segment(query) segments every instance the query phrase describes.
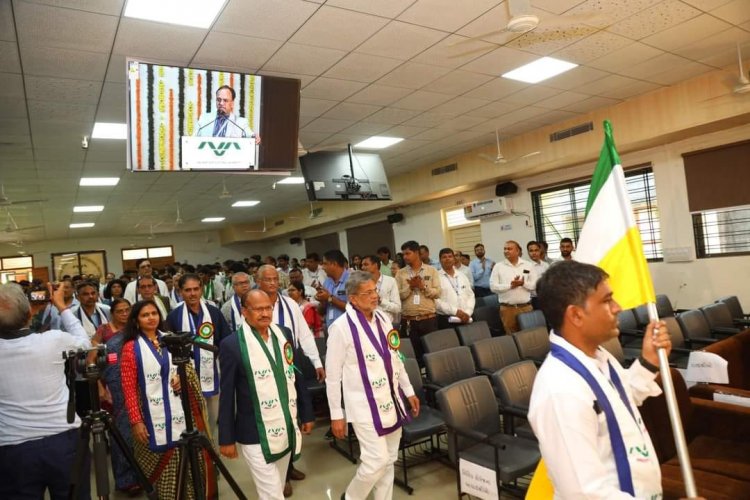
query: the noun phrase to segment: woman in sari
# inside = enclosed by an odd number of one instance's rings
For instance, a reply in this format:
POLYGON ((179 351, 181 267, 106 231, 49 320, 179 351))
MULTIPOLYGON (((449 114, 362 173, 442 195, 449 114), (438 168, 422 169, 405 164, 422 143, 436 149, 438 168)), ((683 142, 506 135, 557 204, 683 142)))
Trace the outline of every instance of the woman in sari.
POLYGON ((323 324, 322 319, 318 313, 316 307, 305 298, 305 285, 300 281, 292 281, 287 291, 289 297, 295 301, 299 306, 308 325, 314 337, 323 337, 323 324))
MULTIPOLYGON (((124 340, 121 359, 122 387, 132 432, 135 457, 150 482, 157 487, 159 498, 176 498, 176 484, 180 452, 177 444, 181 434, 185 429, 185 418, 179 394, 183 389, 187 391, 191 416, 197 429, 202 432, 208 434, 206 423, 206 407, 195 370, 191 363, 185 364, 188 387, 181 387, 176 367, 172 362, 172 357, 166 348, 159 345, 163 334, 158 328, 162 321, 158 308, 152 301, 139 301, 133 306, 123 332, 124 340)), ((200 455, 201 479, 209 499, 216 495, 216 484, 212 466, 206 467, 205 452, 200 455)), ((188 471, 187 490, 188 498, 194 498, 191 473, 188 471)))

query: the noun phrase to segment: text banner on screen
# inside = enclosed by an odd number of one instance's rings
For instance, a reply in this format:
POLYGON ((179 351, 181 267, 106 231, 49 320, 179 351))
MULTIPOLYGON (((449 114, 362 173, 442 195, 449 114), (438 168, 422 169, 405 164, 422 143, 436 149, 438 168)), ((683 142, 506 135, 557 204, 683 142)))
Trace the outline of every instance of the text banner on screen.
POLYGON ((222 138, 200 137, 182 137, 182 169, 187 170, 247 170, 253 168, 256 164, 256 149, 255 140, 251 138, 222 138))

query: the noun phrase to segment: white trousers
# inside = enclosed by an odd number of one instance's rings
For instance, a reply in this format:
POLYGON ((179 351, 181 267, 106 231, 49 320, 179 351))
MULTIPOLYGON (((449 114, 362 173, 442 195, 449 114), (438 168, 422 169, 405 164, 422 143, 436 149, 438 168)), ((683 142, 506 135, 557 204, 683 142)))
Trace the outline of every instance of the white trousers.
POLYGON ((394 465, 398 457, 398 450, 402 432, 401 428, 384 436, 378 436, 372 423, 353 423, 352 425, 360 445, 360 464, 354 477, 347 488, 345 496, 346 500, 365 500, 372 490, 374 500, 389 500, 393 497, 394 465))
POLYGON ((287 453, 283 458, 271 463, 266 463, 260 444, 254 445, 246 445, 238 444, 241 453, 250 469, 253 480, 255 484, 259 500, 284 500, 283 490, 286 480, 286 475, 289 462, 291 457, 291 453, 287 453))
POLYGON ((218 421, 219 399, 219 395, 208 397, 204 397, 206 402, 208 421, 208 428, 210 429, 212 441, 216 448, 216 443, 218 443, 218 421))

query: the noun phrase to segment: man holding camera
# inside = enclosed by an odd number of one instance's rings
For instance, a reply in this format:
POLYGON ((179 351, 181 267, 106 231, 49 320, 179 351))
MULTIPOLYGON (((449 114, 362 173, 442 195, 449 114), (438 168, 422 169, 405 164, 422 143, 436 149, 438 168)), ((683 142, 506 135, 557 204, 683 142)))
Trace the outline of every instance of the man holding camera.
MULTIPOLYGON (((59 312, 64 331, 52 329, 40 335, 29 328, 31 317, 30 304, 21 287, 13 283, 0 285, 0 430, 0 498, 43 498, 45 490, 49 490, 49 496, 54 500, 67 498, 78 437, 79 417, 69 424, 66 419, 69 392, 63 367, 63 351, 91 348, 88 335, 66 304, 63 286, 53 291, 49 285, 51 301, 59 312)), ((80 498, 89 498, 90 491, 88 463, 85 464, 80 487, 80 498)))

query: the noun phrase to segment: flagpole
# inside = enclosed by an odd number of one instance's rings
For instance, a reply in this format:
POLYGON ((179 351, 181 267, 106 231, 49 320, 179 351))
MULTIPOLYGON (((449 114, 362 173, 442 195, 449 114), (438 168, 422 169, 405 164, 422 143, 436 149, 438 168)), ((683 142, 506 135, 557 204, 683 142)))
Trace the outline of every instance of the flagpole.
MULTIPOLYGON (((675 443, 678 457, 685 486, 686 494, 687 498, 697 498, 697 492, 682 423, 677 402, 667 354, 664 348, 658 348, 657 351, 662 384, 675 443)), ((656 304, 652 302, 647 304, 650 322, 659 320, 656 304)))

